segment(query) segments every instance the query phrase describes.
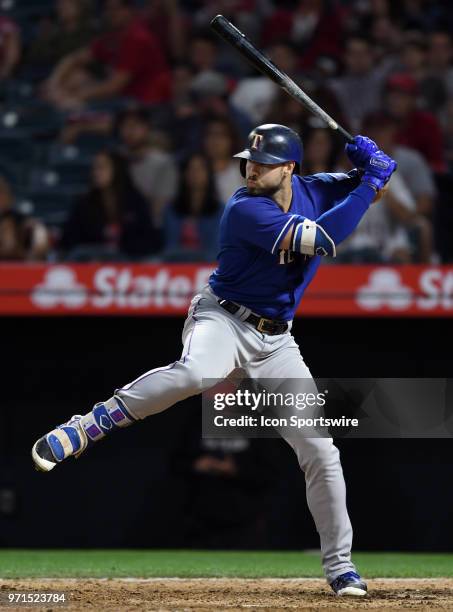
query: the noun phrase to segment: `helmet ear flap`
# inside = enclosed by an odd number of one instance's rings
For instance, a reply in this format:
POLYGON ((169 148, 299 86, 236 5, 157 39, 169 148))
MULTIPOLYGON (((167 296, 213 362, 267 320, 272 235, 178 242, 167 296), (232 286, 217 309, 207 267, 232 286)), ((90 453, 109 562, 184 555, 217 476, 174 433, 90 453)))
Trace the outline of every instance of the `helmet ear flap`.
POLYGON ((246 166, 247 160, 242 158, 240 160, 240 172, 243 178, 244 177, 245 179, 246 175, 246 166))

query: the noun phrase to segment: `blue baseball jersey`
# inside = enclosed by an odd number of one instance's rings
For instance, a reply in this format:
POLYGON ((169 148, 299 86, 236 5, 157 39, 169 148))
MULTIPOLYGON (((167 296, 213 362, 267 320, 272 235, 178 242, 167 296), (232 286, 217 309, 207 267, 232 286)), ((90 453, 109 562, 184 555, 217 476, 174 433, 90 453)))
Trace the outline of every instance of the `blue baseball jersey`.
POLYGON ((320 263, 320 256, 309 257, 296 252, 280 249, 279 245, 293 222, 301 216, 314 220, 347 197, 360 183, 357 172, 353 171, 348 174, 319 174, 308 176, 292 175, 292 200, 288 212, 283 212, 275 201, 268 197, 250 195, 245 188, 238 189, 227 202, 220 224, 220 249, 218 257, 218 266, 209 279, 209 284, 216 295, 247 307, 257 314, 268 318, 288 321, 292 319, 305 290, 311 281, 320 263))

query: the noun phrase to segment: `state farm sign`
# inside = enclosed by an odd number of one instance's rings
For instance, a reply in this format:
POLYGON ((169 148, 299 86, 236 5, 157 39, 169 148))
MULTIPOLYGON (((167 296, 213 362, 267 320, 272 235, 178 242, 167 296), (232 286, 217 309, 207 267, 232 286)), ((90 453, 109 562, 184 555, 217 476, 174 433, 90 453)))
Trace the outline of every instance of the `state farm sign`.
POLYGON ((444 270, 439 268, 422 270, 418 276, 417 285, 414 289, 400 272, 394 268, 374 269, 370 274, 367 285, 359 288, 356 298, 358 305, 363 309, 372 311, 387 308, 396 312, 405 311, 416 308, 417 314, 432 310, 447 312, 453 310, 453 270, 444 270))
POLYGON ((77 275, 78 267, 56 266, 46 271, 43 281, 32 290, 31 300, 38 308, 51 309, 62 306, 71 310, 88 307, 101 310, 113 308, 123 309, 176 308, 174 309, 186 308, 192 296, 206 284, 213 268, 200 267, 192 274, 172 274, 169 268, 156 268, 136 269, 111 266, 103 266, 94 271, 89 285, 81 284, 77 275))
MULTIPOLYGON (((164 315, 184 315, 191 299, 207 282, 215 265, 179 264, 139 264, 135 265, 113 264, 38 265, 34 264, 5 264, 0 266, 0 315, 107 315, 111 314, 164 315)), ((374 266, 323 265, 308 289, 298 309, 297 316, 453 316, 453 266, 424 267, 420 266, 379 267, 374 266)))
POLYGON ((433 269, 422 273, 420 277, 420 291, 423 295, 416 298, 416 304, 419 310, 427 311, 439 308, 445 311, 451 311, 453 308, 453 270, 443 272, 438 269, 433 269))

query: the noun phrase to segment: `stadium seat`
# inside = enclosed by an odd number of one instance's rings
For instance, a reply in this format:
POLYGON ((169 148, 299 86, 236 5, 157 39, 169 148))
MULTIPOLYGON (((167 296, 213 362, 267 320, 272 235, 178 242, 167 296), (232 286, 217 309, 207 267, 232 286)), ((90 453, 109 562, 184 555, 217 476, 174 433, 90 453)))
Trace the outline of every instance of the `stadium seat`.
POLYGON ((34 138, 55 135, 60 130, 64 123, 64 117, 51 106, 43 102, 35 102, 35 104, 18 107, 15 105, 2 109, 0 116, 0 130, 5 134, 9 133, 13 134, 18 132, 22 134, 28 133, 29 136, 34 138))
POLYGON ((102 134, 86 132, 79 135, 73 144, 80 150, 83 155, 87 156, 88 155, 92 157, 98 152, 102 150, 111 150, 117 147, 117 141, 111 137, 102 134))
POLYGON ((32 168, 28 177, 28 188, 33 191, 37 191, 49 194, 58 193, 63 193, 75 195, 85 192, 87 188, 87 177, 85 173, 82 177, 79 166, 74 168, 72 166, 59 168, 47 166, 43 167, 32 168))
POLYGON ((24 177, 23 168, 19 165, 11 162, 0 157, 0 176, 4 177, 11 186, 15 192, 23 185, 23 181, 24 177))
POLYGON ((76 197, 75 193, 55 190, 53 193, 48 191, 31 191, 18 199, 16 207, 24 212, 31 214, 42 221, 47 225, 61 227, 65 222, 70 212, 76 197))
POLYGON ((137 104, 130 98, 119 98, 114 98, 99 100, 93 100, 88 103, 88 110, 96 112, 103 112, 115 114, 127 109, 137 104))
POLYGON ((53 14, 55 9, 54 7, 55 3, 54 0, 0 0, 0 9, 2 13, 14 19, 20 23, 23 19, 30 19, 37 18, 53 14))
POLYGON ((70 165, 68 164, 90 166, 94 155, 97 149, 83 147, 78 145, 55 143, 49 147, 47 154, 47 162, 53 166, 70 165))
POLYGON ((14 107, 25 105, 33 105, 35 102, 35 86, 31 81, 23 79, 8 79, 7 81, 1 84, 1 93, 2 97, 6 102, 7 106, 14 107))
POLYGON ((31 163, 35 159, 36 151, 36 147, 29 133, 20 129, 4 129, 0 128, 0 140, 1 144, 0 153, 0 159, 1 161, 11 165, 16 164, 22 165, 31 163))

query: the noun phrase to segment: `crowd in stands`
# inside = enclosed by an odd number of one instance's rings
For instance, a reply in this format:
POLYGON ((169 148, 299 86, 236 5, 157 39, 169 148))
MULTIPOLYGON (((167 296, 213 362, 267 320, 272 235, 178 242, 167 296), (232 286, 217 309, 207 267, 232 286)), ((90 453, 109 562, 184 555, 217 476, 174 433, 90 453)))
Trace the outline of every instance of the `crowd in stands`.
POLYGON ((338 250, 337 261, 356 263, 436 263, 453 261, 453 3, 446 0, 135 0, 6 0, 0 3, 0 260, 215 261, 218 223, 228 197, 244 183, 232 154, 242 149, 251 127, 265 122, 286 124, 301 133, 305 148, 302 174, 349 171, 350 165, 344 154, 342 140, 272 82, 249 67, 239 55, 210 31, 209 22, 217 12, 226 15, 328 112, 353 133, 368 135, 399 163, 383 199, 371 208, 353 235, 338 250))

